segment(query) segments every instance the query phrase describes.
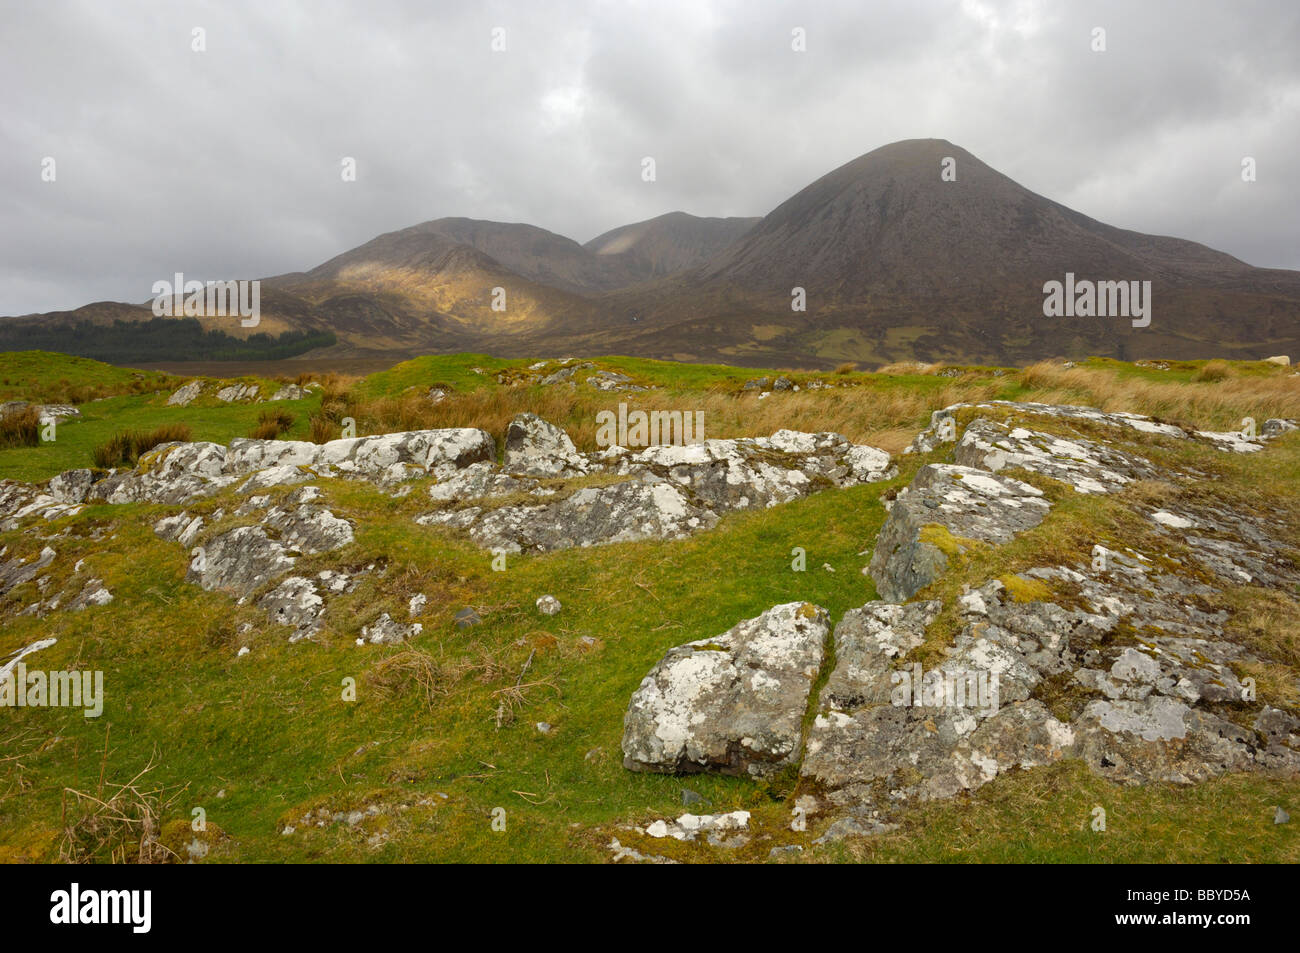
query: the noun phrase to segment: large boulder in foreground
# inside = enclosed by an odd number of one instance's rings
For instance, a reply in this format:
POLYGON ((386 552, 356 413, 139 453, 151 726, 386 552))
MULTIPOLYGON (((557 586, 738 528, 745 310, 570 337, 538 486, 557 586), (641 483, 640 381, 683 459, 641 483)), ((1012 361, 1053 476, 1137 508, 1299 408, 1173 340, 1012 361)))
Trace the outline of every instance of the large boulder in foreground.
POLYGON ((883 600, 902 603, 936 579, 946 569, 949 554, 966 550, 970 541, 1000 545, 1040 523, 1051 507, 1040 490, 1019 480, 968 467, 934 463, 920 468, 911 485, 898 494, 880 534, 868 569, 883 600))
POLYGON ((651 670, 633 696, 624 719, 623 754, 626 769, 668 773, 709 771, 736 775, 769 776, 799 762, 802 724, 811 688, 821 667, 829 623, 827 611, 809 603, 780 604, 716 637, 674 647, 651 670))

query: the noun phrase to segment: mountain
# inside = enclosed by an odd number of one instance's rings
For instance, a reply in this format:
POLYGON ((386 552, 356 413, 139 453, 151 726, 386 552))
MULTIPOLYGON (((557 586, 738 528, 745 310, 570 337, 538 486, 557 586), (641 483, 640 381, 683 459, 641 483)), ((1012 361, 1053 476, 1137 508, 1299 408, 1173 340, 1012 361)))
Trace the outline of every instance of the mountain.
POLYGON ((600 261, 575 241, 538 227, 520 223, 501 223, 463 218, 443 218, 384 234, 311 270, 310 276, 340 278, 356 273, 359 267, 380 263, 389 268, 436 273, 450 269, 492 268, 485 258, 527 280, 573 293, 608 290, 621 284, 600 261), (479 256, 453 252, 456 248, 477 250, 479 256))
POLYGON ((535 333, 582 331, 599 320, 594 303, 577 292, 594 276, 594 268, 582 268, 590 257, 577 243, 532 226, 445 219, 382 235, 308 271, 265 279, 264 286, 292 295, 325 314, 346 342, 376 348, 445 350, 463 348, 488 335, 512 335, 525 328, 535 333), (504 309, 494 309, 495 288, 505 289, 504 309), (470 241, 481 244, 514 263, 514 269, 470 241))
POLYGON ((508 271, 527 280, 576 294, 592 294, 613 290, 703 264, 727 247, 762 219, 754 218, 702 218, 682 212, 672 212, 657 218, 612 229, 584 245, 544 229, 521 223, 501 223, 456 217, 439 219, 382 235, 307 272, 311 277, 345 279, 363 275, 373 266, 436 275, 452 268, 493 267, 483 259, 462 253, 458 262, 447 258, 455 247, 473 249, 508 271))
POLYGON ((649 220, 613 229, 586 243, 583 247, 606 262, 623 264, 627 271, 647 279, 663 277, 702 264, 731 246, 763 219, 738 217, 720 218, 703 218, 680 212, 673 212, 649 220))
POLYGON ((637 330, 621 348, 616 337, 607 346, 655 356, 765 364, 784 357, 786 363, 820 365, 843 359, 880 362, 909 359, 1019 363, 1053 355, 1101 354, 1122 357, 1247 357, 1296 349, 1300 342, 1300 272, 1260 269, 1196 243, 1113 228, 1029 191, 946 140, 909 140, 882 147, 834 170, 791 197, 706 264, 607 302, 614 312, 638 313, 637 330), (1045 281, 1064 281, 1067 271, 1084 280, 1152 281, 1153 321, 1144 329, 1122 318, 1047 318, 1043 311, 1045 281), (806 290, 807 311, 791 311, 791 292, 797 286, 806 290), (955 160, 956 179, 948 182, 939 175, 948 156, 955 160))
POLYGON ((351 347, 441 350, 486 346, 507 352, 520 340, 536 341, 602 332, 609 326, 601 295, 702 263, 759 219, 705 219, 683 213, 671 214, 614 230, 585 245, 528 224, 445 218, 387 233, 305 272, 268 278, 264 283, 328 315, 328 322, 351 347), (504 310, 492 308, 496 288, 505 291, 504 310))
MULTIPOLYGON (((796 193, 763 218, 704 218, 677 212, 611 230, 584 244, 531 225, 446 217, 382 235, 307 271, 264 279, 265 330, 333 331, 339 342, 328 353, 482 350, 506 356, 560 353, 621 354, 761 366, 831 366, 847 360, 876 364, 905 360, 1019 364, 1050 356, 1245 358, 1300 352, 1300 272, 1257 268, 1197 243, 1114 228, 1030 191, 945 139, 894 142, 848 162, 796 193), (1044 283, 1065 281, 1067 272, 1082 281, 1151 282, 1150 325, 1136 328, 1128 317, 1046 317, 1044 283), (795 288, 804 289, 805 310, 791 308, 795 288), (492 306, 504 289, 505 310, 492 306)), ((102 316, 139 306, 100 303, 94 313, 102 316)), ((68 312, 28 320, 67 322, 68 312)))

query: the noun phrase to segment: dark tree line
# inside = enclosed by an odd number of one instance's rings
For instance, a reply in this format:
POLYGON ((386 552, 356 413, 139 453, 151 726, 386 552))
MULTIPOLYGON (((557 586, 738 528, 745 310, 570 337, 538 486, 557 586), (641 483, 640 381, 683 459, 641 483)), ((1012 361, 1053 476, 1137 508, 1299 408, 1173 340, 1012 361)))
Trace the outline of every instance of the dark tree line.
POLYGON ((275 337, 261 331, 241 340, 218 329, 204 330, 195 318, 154 318, 147 321, 133 322, 116 320, 110 325, 97 325, 89 321, 81 321, 71 325, 17 324, 0 321, 0 351, 46 350, 95 359, 110 363, 144 363, 168 361, 278 360, 337 343, 336 336, 329 331, 287 331, 275 337))

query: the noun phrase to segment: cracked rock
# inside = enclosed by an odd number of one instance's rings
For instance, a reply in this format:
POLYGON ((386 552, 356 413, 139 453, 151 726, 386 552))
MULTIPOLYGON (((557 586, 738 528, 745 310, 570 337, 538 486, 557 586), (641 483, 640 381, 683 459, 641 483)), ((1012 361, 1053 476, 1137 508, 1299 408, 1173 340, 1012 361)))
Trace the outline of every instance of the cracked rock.
POLYGON ((715 638, 696 641, 672 649, 651 670, 632 697, 624 721, 623 750, 625 768, 666 773, 715 771, 766 777, 797 760, 803 718, 813 680, 820 669, 829 624, 825 610, 807 603, 788 603, 773 608, 715 638))
POLYGON ((992 544, 1003 544, 1022 532, 1039 524, 1051 508, 1040 490, 1018 480, 967 467, 931 463, 919 470, 911 485, 897 495, 879 537, 868 569, 882 598, 891 602, 902 602, 938 578, 947 566, 950 551, 963 552, 972 540, 992 544))

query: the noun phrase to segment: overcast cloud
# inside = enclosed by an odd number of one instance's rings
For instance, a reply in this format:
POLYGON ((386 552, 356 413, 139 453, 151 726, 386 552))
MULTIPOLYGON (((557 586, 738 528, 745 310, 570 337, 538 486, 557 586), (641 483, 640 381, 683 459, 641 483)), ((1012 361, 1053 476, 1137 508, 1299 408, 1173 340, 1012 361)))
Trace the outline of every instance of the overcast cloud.
POLYGON ((1196 240, 1260 266, 1300 267, 1300 3, 1279 2, 862 2, 465 2, 374 0, 367 2, 2 2, 0 11, 0 315, 66 309, 100 299, 146 301, 153 282, 179 271, 200 279, 250 278, 306 269, 383 232, 448 215, 531 223, 584 242, 610 228, 678 209, 701 215, 763 215, 806 184, 854 157, 897 139, 948 138, 1027 187, 1112 225, 1196 240), (1257 159, 1257 182, 1241 182, 1242 157, 1257 159), (656 158, 657 182, 641 181, 643 156, 656 158), (345 155, 357 159, 357 182, 340 180, 345 155), (1106 28, 1106 53, 1091 51, 1092 29, 1106 28), (793 28, 806 30, 807 52, 791 51, 793 28), (57 181, 41 181, 42 159, 55 158, 57 181), (193 28, 206 30, 206 53, 191 50, 193 28), (491 51, 493 27, 505 28, 505 52, 491 51))

